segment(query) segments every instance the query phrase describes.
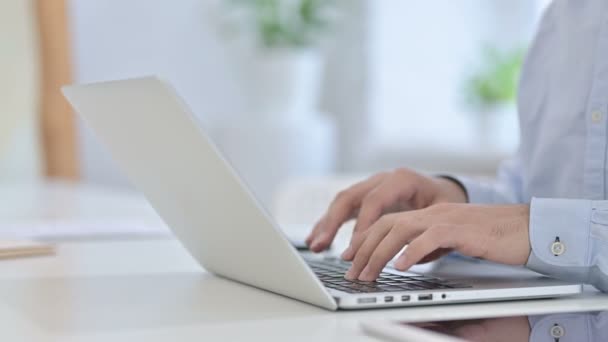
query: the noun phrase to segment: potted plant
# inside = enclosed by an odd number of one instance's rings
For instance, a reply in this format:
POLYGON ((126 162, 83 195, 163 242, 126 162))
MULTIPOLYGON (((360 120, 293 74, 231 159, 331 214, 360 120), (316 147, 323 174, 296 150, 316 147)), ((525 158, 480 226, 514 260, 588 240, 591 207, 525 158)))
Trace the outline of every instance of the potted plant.
POLYGON ((225 4, 228 14, 226 22, 232 27, 235 64, 237 68, 240 83, 244 86, 244 91, 250 108, 260 115, 285 115, 304 112, 315 108, 322 70, 322 58, 318 48, 330 28, 332 0, 226 0, 225 4))
POLYGON ((273 191, 278 184, 290 177, 315 175, 331 171, 333 158, 334 133, 333 126, 326 116, 320 115, 317 104, 323 69, 323 57, 319 48, 330 32, 331 23, 335 17, 333 0, 225 0, 226 26, 230 35, 228 41, 231 47, 234 70, 246 104, 247 113, 240 113, 239 122, 228 123, 221 134, 221 147, 267 205, 272 201, 273 191), (263 161, 252 156, 262 156, 270 159, 263 161))
POLYGON ((474 118, 478 124, 478 133, 481 144, 491 144, 497 127, 493 124, 508 112, 513 112, 517 94, 517 87, 524 54, 522 49, 515 49, 507 51, 502 51, 490 46, 484 46, 481 61, 476 71, 467 78, 464 85, 465 102, 478 116, 474 118))

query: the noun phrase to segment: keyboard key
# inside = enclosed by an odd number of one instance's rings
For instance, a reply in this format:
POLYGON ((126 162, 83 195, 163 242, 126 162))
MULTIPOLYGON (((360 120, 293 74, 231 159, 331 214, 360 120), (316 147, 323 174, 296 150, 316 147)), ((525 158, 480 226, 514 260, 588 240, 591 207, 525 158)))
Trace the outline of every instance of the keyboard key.
POLYGON ((352 264, 336 258, 321 260, 309 260, 308 262, 311 268, 316 275, 324 284, 328 288, 351 293, 386 292, 455 288, 469 288, 473 286, 456 282, 452 283, 442 279, 410 273, 403 275, 382 272, 377 280, 373 282, 366 282, 357 280, 351 281, 344 279, 345 274, 352 264))
POLYGON ((433 284, 446 284, 447 282, 443 280, 435 279, 430 279, 426 280, 422 280, 422 281, 433 284))
POLYGON ((367 286, 368 285, 376 283, 374 282, 362 281, 357 279, 353 280, 347 279, 346 280, 354 284, 358 284, 367 286))
POLYGON ((336 278, 343 278, 344 276, 344 274, 342 273, 326 273, 325 275, 329 277, 336 278))
POLYGON ((371 288, 367 286, 362 284, 352 283, 347 287, 357 289, 366 289, 371 288))
POLYGON ((378 283, 391 283, 396 282, 392 279, 379 279, 375 281, 378 283))
POLYGON ((328 280, 328 283, 336 284, 337 285, 348 286, 354 283, 344 280, 338 280, 332 279, 334 280, 328 280))
MULTIPOLYGON (((342 286, 336 285, 332 285, 331 288, 338 290, 347 292, 347 291, 351 289, 342 286)), ((328 287, 330 287, 329 285, 328 287)))
POLYGON ((446 286, 448 286, 450 288, 456 288, 454 289, 463 288, 472 288, 472 286, 467 284, 453 283, 447 283, 446 286))
POLYGON ((395 275, 397 276, 387 276, 386 278, 399 281, 408 280, 414 280, 410 277, 402 276, 395 275))

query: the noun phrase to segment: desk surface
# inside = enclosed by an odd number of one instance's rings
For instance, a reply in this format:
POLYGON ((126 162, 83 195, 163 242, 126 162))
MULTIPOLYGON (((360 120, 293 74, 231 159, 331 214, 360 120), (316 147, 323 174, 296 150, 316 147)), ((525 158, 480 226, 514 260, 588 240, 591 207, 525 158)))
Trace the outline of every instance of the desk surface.
MULTIPOLYGON (((474 317, 486 315, 520 314, 608 309, 608 297, 592 291, 576 297, 559 299, 376 310, 349 312, 332 312, 217 277, 205 272, 185 251, 176 240, 165 238, 145 239, 67 242, 59 244, 57 256, 9 260, 0 260, 0 326, 6 340, 67 341, 131 341, 135 340, 158 341, 170 340, 179 341, 240 341, 244 340, 263 341, 303 340, 328 341, 374 341, 360 333, 358 324, 362 320, 393 319, 398 320, 426 320, 442 318, 474 317)), ((80 202, 79 207, 86 207, 86 203, 80 202)))

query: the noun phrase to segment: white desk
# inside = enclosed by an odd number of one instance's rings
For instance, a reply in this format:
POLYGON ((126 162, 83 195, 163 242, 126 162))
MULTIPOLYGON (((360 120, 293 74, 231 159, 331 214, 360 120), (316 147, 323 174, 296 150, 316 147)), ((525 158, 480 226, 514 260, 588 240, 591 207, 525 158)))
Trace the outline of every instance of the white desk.
MULTIPOLYGON (((360 334, 358 325, 359 320, 376 319, 421 320, 489 315, 535 313, 608 309, 608 296, 592 293, 573 298, 561 299, 444 306, 350 312, 331 312, 243 285, 221 279, 204 272, 176 241, 168 238, 68 242, 60 244, 57 256, 0 261, 0 324, 3 340, 70 341, 241 341, 245 340, 258 341, 310 340, 321 341, 374 341, 360 334)), ((103 203, 95 199, 96 213, 103 212, 103 203)), ((81 209, 63 211, 62 215, 76 215, 81 209)), ((87 201, 80 201, 78 207, 86 211, 87 201)), ((117 198, 109 202, 116 204, 117 198)))

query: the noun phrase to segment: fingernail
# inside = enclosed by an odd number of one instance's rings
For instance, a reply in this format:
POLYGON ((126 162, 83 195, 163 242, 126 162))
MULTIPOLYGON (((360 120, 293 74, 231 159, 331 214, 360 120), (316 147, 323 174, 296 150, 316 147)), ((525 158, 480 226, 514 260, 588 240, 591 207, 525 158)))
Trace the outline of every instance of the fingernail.
POLYGON ((348 246, 344 251, 341 256, 343 258, 341 259, 346 259, 350 257, 350 255, 352 252, 352 247, 350 246, 348 246))
POLYGON ((370 270, 368 266, 366 266, 361 273, 359 277, 359 280, 365 281, 369 281, 374 280, 370 270))
POLYGON ((351 280, 355 280, 356 278, 353 273, 352 269, 349 269, 347 273, 345 275, 345 279, 351 280))
POLYGON ((406 254, 402 254, 395 262, 394 264, 395 268, 400 269, 398 270, 403 270, 407 264, 406 254))

